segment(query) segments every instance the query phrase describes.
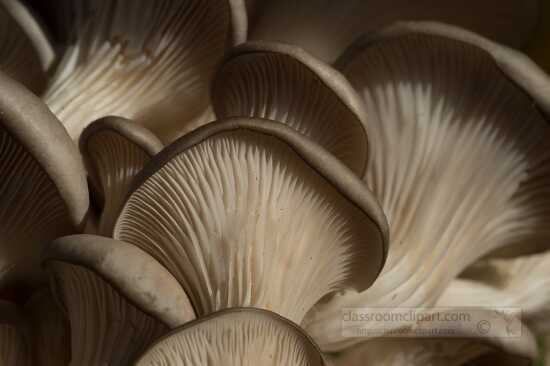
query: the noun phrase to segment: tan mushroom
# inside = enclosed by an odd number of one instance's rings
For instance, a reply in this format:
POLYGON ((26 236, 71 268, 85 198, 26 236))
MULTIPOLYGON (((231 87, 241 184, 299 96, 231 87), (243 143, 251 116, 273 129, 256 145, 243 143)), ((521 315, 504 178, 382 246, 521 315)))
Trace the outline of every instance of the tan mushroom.
POLYGON ((21 85, 0 73, 0 177, 0 190, 2 197, 0 203, 0 287, 5 287, 17 282, 19 286, 45 281, 40 272, 39 259, 43 245, 59 236, 77 232, 84 225, 89 204, 85 172, 78 150, 60 123, 40 100, 21 85))
POLYGON ((244 44, 234 49, 219 68, 212 84, 212 102, 216 116, 220 119, 231 117, 250 117, 265 118, 286 124, 312 139, 333 154, 359 175, 364 175, 368 159, 368 141, 365 126, 367 116, 360 98, 346 79, 336 70, 297 47, 278 43, 256 42, 244 44))
POLYGON ((458 28, 432 23, 407 23, 396 25, 361 40, 343 56, 338 65, 363 97, 369 112, 367 127, 371 138, 372 160, 364 179, 380 201, 389 221, 391 242, 387 264, 373 287, 361 294, 347 293, 320 305, 312 315, 317 319, 306 327, 324 349, 337 349, 356 341, 343 339, 337 326, 341 308, 370 306, 397 307, 432 306, 452 279, 478 259, 498 249, 513 248, 514 254, 544 250, 550 242, 550 155, 548 147, 550 128, 547 117, 536 106, 548 111, 544 90, 550 90, 550 80, 529 60, 518 53, 458 28))
POLYGON ((134 246, 108 238, 89 235, 78 235, 61 238, 55 241, 45 250, 45 265, 50 275, 50 281, 55 297, 63 307, 69 320, 71 332, 71 365, 126 365, 156 338, 165 333, 172 327, 179 326, 194 318, 194 312, 186 295, 172 276, 156 261, 134 246))
POLYGON ((298 327, 287 320, 273 313, 257 309, 243 308, 225 310, 195 321, 173 331, 155 342, 136 362, 136 366, 251 366, 259 365, 268 366, 323 366, 324 362, 319 350, 306 333, 298 327))
POLYGON ((55 76, 44 97, 47 104, 63 123, 75 141, 88 123, 107 115, 116 115, 136 120, 152 131, 164 141, 171 141, 185 131, 193 119, 200 118, 209 105, 208 86, 215 67, 222 57, 227 46, 243 41, 246 34, 246 20, 244 6, 240 0, 205 1, 201 0, 166 0, 139 2, 131 0, 106 0, 88 1, 60 1, 59 12, 73 13, 75 19, 67 31, 75 35, 75 39, 64 54, 55 76))
POLYGON ((230 307, 257 307, 273 311, 297 323, 311 306, 326 294, 343 288, 366 289, 374 282, 384 262, 386 235, 385 217, 371 194, 357 177, 333 156, 305 137, 282 124, 258 119, 231 119, 205 126, 175 142, 153 158, 136 180, 115 227, 114 237, 138 246, 152 255, 171 271, 187 292, 199 316, 230 307))
POLYGON ((100 211, 98 227, 98 234, 111 237, 113 227, 128 191, 131 182, 134 177, 152 157, 162 149, 162 143, 148 130, 131 121, 118 117, 105 117, 89 125, 84 131, 80 138, 80 148, 90 176, 92 197, 95 205, 100 211))
POLYGON ((48 288, 37 290, 26 303, 24 309, 25 315, 28 319, 31 340, 32 366, 65 366, 69 364, 71 356, 70 343, 69 325, 65 316, 58 304, 57 304, 48 288))
POLYGON ((1 0, 0 5, 0 70, 21 83, 35 93, 40 93, 45 89, 47 82, 47 72, 50 68, 55 58, 55 54, 51 44, 42 27, 25 4, 18 0, 1 0))

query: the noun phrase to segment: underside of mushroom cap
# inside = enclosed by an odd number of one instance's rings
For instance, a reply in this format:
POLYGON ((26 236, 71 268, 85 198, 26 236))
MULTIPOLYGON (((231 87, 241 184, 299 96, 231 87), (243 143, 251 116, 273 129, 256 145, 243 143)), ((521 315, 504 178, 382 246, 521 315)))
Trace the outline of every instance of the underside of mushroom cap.
POLYGON ((20 312, 14 304, 6 301, 0 300, 0 363, 3 365, 31 366, 30 347, 27 340, 27 331, 25 322, 20 312))
POLYGON ((41 101, 21 85, 3 74, 0 74, 0 168, 2 200, 0 200, 0 230, 1 234, 0 288, 17 279, 26 283, 39 281, 39 258, 42 246, 56 237, 73 233, 83 226, 88 210, 89 202, 85 171, 78 151, 62 126, 41 101))
POLYGON ((54 295, 64 310, 69 320, 71 331, 71 365, 126 365, 134 359, 154 340, 168 331, 170 327, 179 326, 194 318, 194 313, 185 294, 177 282, 160 264, 140 250, 131 245, 103 237, 87 235, 79 235, 61 238, 55 241, 45 250, 45 266, 50 276, 50 284, 54 295))
POLYGON ((152 255, 174 274, 188 293, 199 315, 204 315, 224 308, 250 306, 269 309, 299 323, 304 313, 324 295, 342 288, 364 289, 370 286, 383 266, 386 250, 386 225, 384 215, 366 187, 354 174, 329 153, 300 134, 280 123, 257 119, 231 119, 205 126, 175 142, 153 158, 137 178, 115 227, 115 238, 137 245, 152 255))
POLYGON ((46 102, 66 127, 73 138, 77 139, 87 124, 106 115, 117 115, 133 119, 147 127, 164 141, 171 141, 180 135, 190 121, 201 116, 209 101, 208 88, 214 69, 229 45, 243 41, 246 30, 245 10, 241 0, 208 1, 198 0, 170 0, 138 2, 132 0, 98 1, 81 0, 76 2, 64 1, 59 7, 76 15, 73 28, 76 35, 75 43, 67 49, 52 83, 45 95, 46 102))
POLYGON ((365 173, 368 157, 368 140, 365 125, 367 117, 361 100, 347 80, 336 70, 297 47, 278 43, 254 42, 241 45, 233 50, 218 70, 212 84, 212 101, 215 113, 219 119, 231 117, 250 117, 265 118, 286 124, 312 139, 340 159, 352 170, 361 176, 365 173))
POLYGON ((341 307, 383 306, 431 306, 451 280, 474 261, 498 248, 511 247, 525 251, 544 250, 550 242, 550 162, 550 126, 529 95, 506 76, 490 53, 475 45, 435 34, 409 32, 385 37, 385 30, 380 37, 372 36, 348 53, 339 65, 366 102, 369 115, 367 126, 371 140, 372 159, 364 179, 380 201, 390 225, 391 248, 383 272, 371 288, 361 294, 349 293, 335 298, 317 309, 316 321, 308 329, 321 346, 342 341, 337 332, 327 332, 322 330, 332 317, 340 318, 341 307))
POLYGON ((94 122, 86 128, 80 138, 79 145, 91 180, 91 194, 94 205, 100 212, 98 228, 98 233, 105 236, 111 236, 113 227, 129 188, 131 181, 149 160, 162 149, 163 145, 152 133, 143 127, 129 120, 123 118, 110 116, 94 122))
POLYGON ((253 366, 257 365, 268 366, 284 365, 293 366, 323 366, 325 363, 317 347, 301 328, 276 314, 263 310, 248 308, 234 308, 218 312, 197 320, 171 332, 155 342, 136 362, 135 366, 202 366, 253 366))
POLYGON ((107 285, 111 287, 118 293, 143 311, 151 315, 170 327, 175 327, 183 324, 195 318, 195 314, 187 296, 172 275, 154 259, 138 248, 130 244, 108 238, 92 235, 74 235, 57 239, 48 246, 44 253, 44 260, 46 264, 52 261, 69 263, 76 267, 81 267, 95 273, 98 278, 107 285))
POLYGON ((70 343, 69 325, 62 310, 56 302, 48 288, 43 288, 34 293, 26 303, 24 308, 24 312, 28 320, 32 347, 32 361, 34 366, 64 366, 69 365, 71 356, 70 343))
POLYGON ((398 20, 436 20, 461 26, 513 47, 524 47, 533 35, 539 18, 541 0, 534 0, 519 1, 515 0, 476 0, 448 1, 444 3, 438 0, 419 0, 412 2, 408 0, 396 0, 392 1, 378 0, 365 1, 361 0, 328 1, 318 0, 303 0, 298 2, 291 0, 252 0, 254 10, 249 25, 249 39, 260 40, 279 41, 299 45, 318 57, 329 62, 334 61, 359 34, 369 33, 398 20))
POLYGON ((0 70, 24 85, 35 93, 40 93, 45 89, 47 81, 47 72, 55 57, 53 49, 41 26, 36 20, 26 6, 20 0, 2 0, 0 4, 0 70))

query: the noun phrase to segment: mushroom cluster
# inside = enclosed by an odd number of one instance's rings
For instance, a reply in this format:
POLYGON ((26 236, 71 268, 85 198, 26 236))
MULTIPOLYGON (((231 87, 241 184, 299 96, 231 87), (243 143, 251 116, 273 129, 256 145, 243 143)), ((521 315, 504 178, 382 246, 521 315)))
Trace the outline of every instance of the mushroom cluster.
POLYGON ((0 366, 297 366, 524 365, 550 363, 550 79, 545 72, 544 28, 536 25, 550 10, 535 0, 418 1, 224 0, 60 0, 55 2, 0 0, 0 347, 0 366), (383 310, 392 320, 382 324, 365 321, 343 323, 350 308, 367 314, 383 310), (445 324, 392 317, 405 309, 421 310, 424 316, 449 319, 445 324), (479 320, 476 328, 449 315, 469 311, 479 320), (490 329, 495 316, 504 316, 508 326, 490 329))

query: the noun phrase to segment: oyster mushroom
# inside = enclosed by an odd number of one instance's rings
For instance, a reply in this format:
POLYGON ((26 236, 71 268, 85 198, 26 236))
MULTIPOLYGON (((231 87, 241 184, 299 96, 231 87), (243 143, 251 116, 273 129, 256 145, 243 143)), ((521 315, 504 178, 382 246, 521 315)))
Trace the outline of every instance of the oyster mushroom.
POLYGON ((278 41, 300 45, 308 51, 329 62, 333 62, 358 35, 374 31, 393 22, 401 20, 435 20, 461 26, 511 46, 519 48, 527 44, 534 33, 539 19, 541 1, 535 0, 520 1, 512 0, 470 0, 442 2, 438 0, 420 0, 412 2, 407 0, 388 1, 382 0, 365 1, 361 0, 328 1, 322 0, 293 1, 289 0, 255 0, 254 7, 248 6, 253 10, 249 28, 249 39, 278 41))
POLYGON ((199 0, 167 0, 140 2, 129 0, 106 0, 92 1, 60 1, 59 12, 72 14, 75 20, 71 23, 72 27, 65 31, 76 35, 74 41, 70 44, 44 97, 47 104, 63 123, 75 141, 88 123, 107 115, 116 115, 136 120, 152 131, 164 141, 173 140, 184 131, 190 122, 204 113, 208 105, 208 86, 215 67, 222 57, 227 46, 243 41, 246 33, 246 20, 244 6, 240 0, 207 1, 199 0))
POLYGON ((231 117, 251 117, 264 118, 284 123, 299 131, 319 144, 345 163, 351 169, 359 175, 364 173, 368 158, 368 142, 365 128, 366 116, 362 101, 347 80, 336 70, 297 47, 278 43, 256 42, 244 44, 234 49, 219 68, 212 84, 212 102, 216 116, 220 119, 231 117))
POLYGON ((29 324, 32 349, 32 365, 37 366, 65 366, 69 364, 71 355, 70 350, 67 346, 70 342, 69 326, 64 314, 52 296, 51 292, 47 288, 39 290, 31 296, 25 305, 24 312, 28 320, 29 324))
POLYGON ((170 274, 156 261, 134 246, 107 238, 89 235, 78 235, 61 238, 55 241, 45 251, 45 266, 50 276, 50 281, 54 295, 65 311, 69 320, 71 331, 71 365, 126 365, 156 338, 168 331, 170 327, 179 326, 194 318, 194 312, 184 292, 170 274))
POLYGON ((199 316, 230 307, 257 307, 273 311, 299 324, 306 311, 324 295, 342 288, 352 288, 360 291, 369 287, 378 275, 385 259, 386 225, 384 216, 370 192, 354 174, 330 154, 300 134, 282 124, 263 120, 242 118, 209 124, 180 139, 155 156, 136 179, 115 227, 114 237, 136 245, 155 257, 176 277, 188 294, 199 316))
POLYGON ((35 93, 40 93, 45 89, 47 82, 47 73, 55 58, 55 53, 42 27, 27 7, 20 0, 1 0, 0 5, 0 70, 20 82, 35 93))
POLYGON ((105 236, 111 236, 113 227, 131 182, 134 177, 152 157, 162 149, 163 145, 151 132, 131 121, 118 117, 105 117, 89 125, 84 131, 80 138, 80 148, 90 176, 92 197, 100 211, 100 216, 98 226, 98 233, 105 236))
POLYGON ((303 330, 287 320, 268 311, 247 308, 223 310, 204 318, 199 319, 173 331, 155 342, 136 362, 135 366, 175 366, 179 365, 200 366, 250 366, 254 365, 271 366, 285 365, 292 366, 323 366, 324 362, 319 350, 303 330))
POLYGON ((547 118, 537 107, 537 103, 545 110, 543 91, 550 86, 548 77, 533 78, 544 74, 532 63, 516 52, 454 27, 431 23, 398 24, 362 40, 338 61, 340 67, 362 96, 370 113, 367 126, 372 143, 372 162, 364 178, 379 200, 388 218, 392 243, 386 266, 372 288, 360 294, 349 293, 322 304, 312 313, 313 321, 306 327, 323 348, 337 349, 353 341, 342 339, 337 322, 342 307, 399 306, 403 307, 432 306, 452 279, 473 262, 499 248, 512 248, 515 253, 545 250, 550 242, 550 153, 548 146, 550 127, 547 118))
POLYGON ((0 300, 0 363, 3 365, 31 366, 30 349, 27 338, 27 326, 21 314, 15 305, 6 301, 0 300))
POLYGON ((19 84, 0 72, 0 193, 3 197, 0 201, 0 287, 4 288, 16 282, 20 285, 33 284, 42 281, 39 263, 42 246, 56 237, 77 232, 83 225, 87 214, 89 203, 85 172, 77 149, 58 120, 50 112, 43 102, 19 84))

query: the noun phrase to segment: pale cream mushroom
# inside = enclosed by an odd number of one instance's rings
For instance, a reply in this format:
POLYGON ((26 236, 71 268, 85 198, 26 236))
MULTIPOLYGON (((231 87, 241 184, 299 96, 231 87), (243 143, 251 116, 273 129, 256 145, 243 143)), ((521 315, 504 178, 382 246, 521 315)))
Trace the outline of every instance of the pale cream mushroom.
POLYGON ((265 118, 286 124, 315 141, 345 163, 351 169, 359 175, 364 175, 368 159, 368 141, 365 126, 367 116, 361 100, 344 76, 330 66, 310 55, 298 47, 277 43, 255 42, 242 45, 234 49, 219 68, 212 84, 212 102, 216 116, 220 119, 231 117, 250 117, 265 118))
POLYGON ((108 238, 90 235, 77 235, 57 239, 45 250, 45 266, 48 271, 54 296, 62 306, 70 323, 71 339, 71 366, 114 365, 127 365, 156 338, 167 332, 171 328, 184 324, 194 318, 194 312, 186 295, 177 282, 158 262, 134 246, 108 238))
POLYGON ((0 364, 8 366, 32 366, 31 359, 30 346, 28 340, 28 331, 27 326, 22 315, 15 305, 6 301, 0 300, 0 364))
POLYGON ((55 58, 55 54, 51 44, 42 26, 35 18, 27 6, 19 0, 0 0, 0 70, 23 84, 35 93, 40 93, 45 89, 47 82, 47 72, 50 68, 55 58))
POLYGON ((338 1, 316 0, 252 0, 248 7, 251 18, 249 26, 249 39, 279 41, 299 45, 315 55, 329 62, 333 62, 358 35, 374 31, 393 22, 403 20, 435 20, 461 26, 514 47, 521 47, 526 45, 535 32, 539 19, 541 0, 469 0, 453 1, 427 0, 369 0, 342 0, 338 1))
POLYGON ((208 86, 215 67, 219 62, 228 46, 243 41, 246 35, 246 19, 244 7, 240 0, 164 0, 152 1, 116 0, 103 0, 89 1, 80 0, 76 1, 61 1, 58 6, 60 14, 71 14, 70 28, 64 31, 76 36, 64 54, 55 76, 44 97, 47 104, 63 123, 75 141, 88 123, 107 115, 116 115, 132 119, 146 126, 164 141, 171 141, 188 129, 193 119, 200 118, 209 105, 208 86))
POLYGON ((199 319, 176 330, 156 341, 136 362, 135 366, 281 366, 321 366, 325 365, 323 358, 317 347, 302 329, 285 319, 273 313, 258 309, 243 308, 220 311, 204 318, 199 319))
POLYGON ((89 125, 84 131, 80 138, 80 149, 87 167, 91 184, 90 189, 94 204, 100 214, 97 233, 106 236, 111 236, 113 227, 128 191, 131 182, 134 177, 152 157, 162 149, 163 145, 152 133, 143 127, 131 121, 118 117, 105 117, 89 125))
POLYGON ((55 301, 49 289, 41 289, 34 293, 26 303, 24 309, 25 316, 27 317, 30 331, 32 362, 32 366, 65 366, 69 364, 71 355, 70 344, 69 324, 59 305, 55 301))
POLYGON ((40 272, 39 258, 44 245, 58 236, 74 233, 81 229, 86 219, 89 203, 85 172, 78 150, 60 123, 39 98, 35 96, 21 85, 0 72, 0 177, 0 193, 2 197, 0 204, 0 289, 15 283, 20 286, 31 284, 45 280, 40 272))
POLYGON ((359 179, 337 159, 307 138, 283 124, 259 119, 240 119, 236 118, 209 124, 180 139, 155 156, 138 177, 115 226, 114 237, 138 246, 152 255, 171 271, 187 292, 199 316, 230 307, 256 307, 270 310, 298 323, 311 306, 328 293, 344 288, 366 289, 373 283, 382 267, 386 251, 386 225, 384 216, 372 194, 359 179))
POLYGON ((389 221, 391 242, 387 263, 373 287, 361 294, 346 293, 320 305, 313 313, 307 328, 324 349, 338 349, 356 341, 342 338, 338 323, 342 307, 412 307, 433 305, 451 280, 473 262, 499 248, 513 248, 515 253, 544 250, 550 242, 550 180, 550 124, 536 104, 548 112, 548 102, 544 92, 550 90, 550 81, 533 63, 517 52, 503 47, 458 28, 432 23, 407 23, 394 26, 361 40, 337 63, 364 99, 369 115, 367 126, 371 140, 372 160, 364 179, 380 201, 389 221))

